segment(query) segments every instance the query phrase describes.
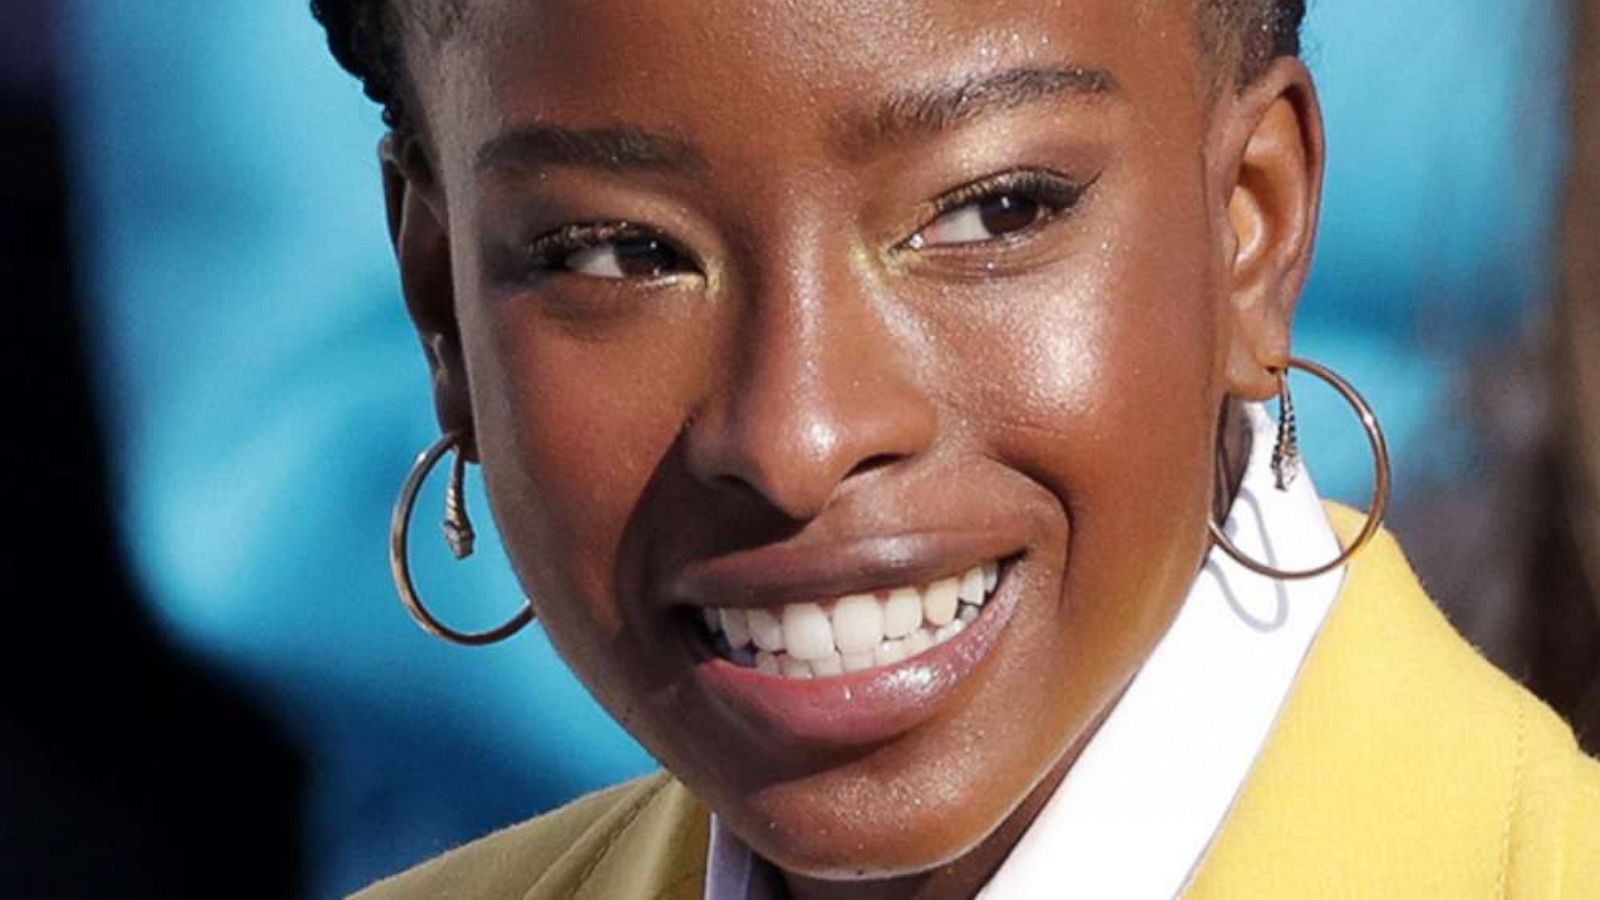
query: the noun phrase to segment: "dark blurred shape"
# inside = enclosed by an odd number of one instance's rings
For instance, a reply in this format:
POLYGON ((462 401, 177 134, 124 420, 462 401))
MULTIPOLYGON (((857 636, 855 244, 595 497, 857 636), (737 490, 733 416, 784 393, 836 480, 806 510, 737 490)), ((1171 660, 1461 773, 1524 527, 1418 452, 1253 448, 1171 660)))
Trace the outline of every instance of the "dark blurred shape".
POLYGON ((1552 384, 1554 417, 1546 483, 1548 504, 1539 521, 1548 526, 1545 534, 1536 537, 1531 595, 1545 601, 1533 686, 1571 716, 1588 750, 1600 753, 1600 109, 1600 1, 1575 0, 1572 100, 1572 142, 1563 235, 1562 291, 1555 317, 1552 384))
POLYGON ((0 9, 0 136, 0 279, 8 312, 0 381, 7 386, 6 435, 0 446, 0 485, 7 515, 0 529, 0 630, 7 638, 0 669, 7 690, 0 711, 0 885, 8 897, 297 897, 302 878, 300 835, 303 766, 290 746, 237 692, 176 652, 152 627, 126 570, 112 516, 113 498, 86 362, 86 343, 74 286, 59 111, 51 70, 54 7, 43 0, 8 0, 0 9))
POLYGON ((1570 147, 1561 231, 1559 290, 1542 327, 1476 359, 1471 380, 1472 413, 1485 451, 1478 479, 1437 489, 1411 508, 1411 519, 1418 524, 1416 539, 1407 544, 1421 572, 1431 573, 1430 588, 1454 623, 1495 663, 1537 693, 1570 722, 1587 752, 1600 755, 1600 108, 1600 0, 1571 0, 1570 147))

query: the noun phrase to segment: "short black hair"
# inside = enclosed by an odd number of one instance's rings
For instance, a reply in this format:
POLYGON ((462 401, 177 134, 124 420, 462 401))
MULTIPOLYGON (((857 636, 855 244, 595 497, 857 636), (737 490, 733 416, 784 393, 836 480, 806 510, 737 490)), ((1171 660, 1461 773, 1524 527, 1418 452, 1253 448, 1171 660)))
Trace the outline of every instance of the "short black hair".
MULTIPOLYGON (((414 124, 406 107, 409 93, 403 61, 403 23, 396 5, 407 0, 310 0, 311 13, 324 27, 332 54, 337 62, 361 81, 366 95, 383 107, 384 120, 392 129, 405 130, 414 124)), ((1278 56, 1299 56, 1301 30, 1306 11, 1306 0, 1199 0, 1203 34, 1209 51, 1221 55, 1237 54, 1243 81, 1250 81, 1278 56)))

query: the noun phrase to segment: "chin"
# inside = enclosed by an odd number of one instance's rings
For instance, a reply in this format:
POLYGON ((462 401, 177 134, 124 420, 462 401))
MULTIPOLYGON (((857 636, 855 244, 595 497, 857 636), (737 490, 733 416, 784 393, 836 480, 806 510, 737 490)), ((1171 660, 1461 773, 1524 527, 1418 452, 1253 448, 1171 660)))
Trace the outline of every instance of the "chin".
POLYGON ((920 875, 957 861, 974 850, 986 835, 977 835, 964 842, 948 840, 946 835, 902 832, 891 836, 879 833, 877 843, 843 842, 804 840, 800 846, 755 848, 763 857, 786 872, 812 879, 844 882, 889 880, 920 875))
POLYGON ((953 772, 938 772, 930 779, 939 787, 929 791, 927 776, 893 779, 871 774, 845 775, 838 774, 768 787, 754 795, 732 826, 758 854, 786 872, 821 880, 853 881, 893 879, 926 873, 968 856, 998 829, 1015 808, 992 800, 1008 794, 1000 785, 949 779, 953 772))

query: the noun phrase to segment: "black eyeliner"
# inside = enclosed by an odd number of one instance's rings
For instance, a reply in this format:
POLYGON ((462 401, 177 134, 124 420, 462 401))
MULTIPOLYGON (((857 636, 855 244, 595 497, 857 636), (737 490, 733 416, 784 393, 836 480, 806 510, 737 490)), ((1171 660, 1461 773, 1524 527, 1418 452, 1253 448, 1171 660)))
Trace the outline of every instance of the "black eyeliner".
POLYGON ((530 269, 549 271, 564 271, 563 261, 575 253, 622 240, 645 239, 659 239, 652 231, 628 222, 593 222, 568 224, 536 237, 526 245, 525 255, 530 269))
POLYGON ((959 187, 936 199, 933 204, 937 215, 943 215, 970 203, 1005 194, 1019 194, 1038 200, 1053 213, 1058 213, 1076 204, 1099 176, 1085 182, 1054 173, 1033 169, 1002 172, 959 187))

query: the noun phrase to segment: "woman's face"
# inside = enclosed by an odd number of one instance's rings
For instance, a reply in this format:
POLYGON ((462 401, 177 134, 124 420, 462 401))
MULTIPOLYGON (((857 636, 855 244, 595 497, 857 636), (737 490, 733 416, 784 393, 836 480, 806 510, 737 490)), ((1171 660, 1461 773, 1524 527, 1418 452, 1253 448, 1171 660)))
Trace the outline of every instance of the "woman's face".
MULTIPOLYGON (((791 2, 481 0, 447 37, 411 37, 435 176, 390 179, 409 302, 433 350, 444 420, 473 434, 505 546, 555 645, 608 711, 758 851, 793 872, 839 878, 923 871, 960 858, 1029 812, 1168 626, 1206 551, 1220 413, 1229 397, 1269 394, 1305 249, 1308 211, 1250 186, 1252 136, 1281 104, 1214 87, 1188 2, 898 0, 791 2), (704 610, 725 610, 772 649, 756 668, 706 625, 704 610), (988 567, 999 582, 953 602, 944 580, 988 567)), ((1314 208, 1315 145, 1291 110, 1301 172, 1286 191, 1314 208)), ((1282 78, 1308 92, 1301 68, 1282 78)))

